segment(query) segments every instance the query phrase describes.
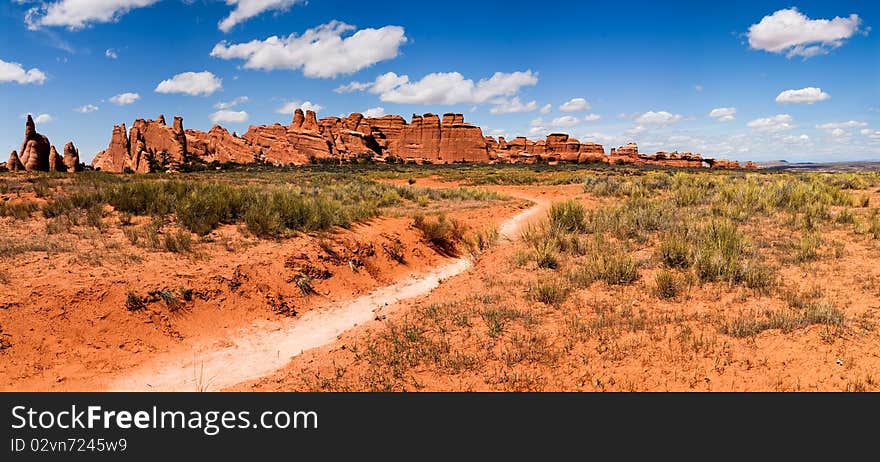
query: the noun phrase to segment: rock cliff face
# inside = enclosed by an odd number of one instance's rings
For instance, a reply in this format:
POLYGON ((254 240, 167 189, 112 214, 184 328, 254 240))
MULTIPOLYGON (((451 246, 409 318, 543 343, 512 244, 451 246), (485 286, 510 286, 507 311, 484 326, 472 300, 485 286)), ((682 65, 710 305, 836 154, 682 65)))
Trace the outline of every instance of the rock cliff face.
MULTIPOLYGON (((449 113, 439 116, 434 114, 414 115, 408 124, 401 116, 391 115, 375 118, 367 118, 357 112, 345 117, 328 117, 318 120, 314 111, 295 110, 290 126, 280 124, 252 126, 240 137, 219 126, 214 126, 210 131, 184 130, 181 117, 175 117, 173 127, 167 126, 162 115, 156 121, 137 119, 128 134, 124 124, 114 127, 109 147, 94 158, 93 167, 118 173, 123 171, 146 172, 157 169, 174 169, 189 161, 243 163, 264 162, 276 165, 301 165, 313 162, 340 161, 364 157, 380 161, 401 160, 418 163, 494 162, 525 163, 547 162, 649 164, 689 167, 708 167, 739 168, 739 163, 720 160, 704 159, 697 153, 659 152, 653 155, 641 154, 634 142, 611 150, 607 156, 601 144, 580 141, 563 133, 553 133, 543 140, 533 141, 521 136, 508 141, 503 137, 484 136, 480 127, 465 122, 461 114, 449 113)), ((755 164, 747 164, 745 168, 755 168, 755 164)))
POLYGON ((115 126, 107 149, 97 154, 92 163, 93 167, 106 171, 117 172, 131 171, 139 173, 144 173, 159 169, 176 169, 187 162, 187 140, 181 116, 176 116, 173 121, 173 125, 168 127, 162 114, 155 120, 136 119, 128 135, 124 124, 115 126))
POLYGON ((186 135, 188 155, 198 158, 206 162, 235 163, 249 163, 255 161, 255 156, 251 147, 245 140, 230 133, 218 125, 214 125, 207 133, 195 130, 185 130, 186 135))

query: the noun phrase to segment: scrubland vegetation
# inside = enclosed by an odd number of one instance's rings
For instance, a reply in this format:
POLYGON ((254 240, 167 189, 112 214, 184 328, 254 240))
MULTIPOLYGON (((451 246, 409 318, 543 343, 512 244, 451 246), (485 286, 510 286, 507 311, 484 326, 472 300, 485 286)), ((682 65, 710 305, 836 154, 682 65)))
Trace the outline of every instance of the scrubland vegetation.
MULTIPOLYGON (((873 255, 878 255, 876 198, 880 181, 878 174, 800 174, 757 172, 707 172, 631 169, 549 173, 542 168, 513 170, 506 166, 493 171, 489 167, 460 174, 454 170, 439 176, 474 185, 485 184, 546 185, 581 184, 584 195, 599 202, 593 206, 576 199, 554 202, 543 221, 527 227, 502 266, 497 256, 479 270, 480 293, 438 295, 434 300, 418 303, 375 333, 351 340, 346 353, 333 356, 336 370, 305 368, 297 371, 296 388, 327 390, 493 389, 518 390, 573 389, 646 389, 663 389, 655 375, 682 368, 688 375, 666 389, 714 389, 711 380, 731 368, 770 367, 770 357, 749 357, 760 335, 787 336, 789 342, 817 342, 831 349, 856 339, 875 336, 873 315, 863 310, 849 311, 855 296, 844 289, 854 275, 827 271, 840 271, 849 248, 864 248, 873 255), (813 273, 806 283, 792 274, 813 273), (693 369, 691 362, 709 365, 693 369)), ((852 372, 839 389, 864 390, 878 386, 871 373, 852 372)), ((797 389, 794 384, 766 379, 746 387, 752 389, 797 389)), ((878 297, 877 287, 866 286, 865 297, 878 297)), ((834 364, 859 362, 851 356, 834 364)))

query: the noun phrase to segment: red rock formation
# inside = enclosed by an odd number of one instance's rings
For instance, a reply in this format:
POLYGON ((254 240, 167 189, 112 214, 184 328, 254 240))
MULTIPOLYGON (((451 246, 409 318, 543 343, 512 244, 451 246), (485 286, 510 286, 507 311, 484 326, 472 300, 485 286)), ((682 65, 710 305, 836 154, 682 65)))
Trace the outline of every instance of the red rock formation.
POLYGON ((92 166, 97 170, 119 173, 131 168, 131 159, 129 151, 130 146, 126 131, 125 123, 114 126, 109 145, 107 149, 96 154, 92 162, 92 166))
POLYGON ((640 161, 637 144, 633 142, 630 142, 623 146, 616 148, 612 148, 609 155, 609 163, 641 163, 640 161))
POLYGON ((304 116, 301 109, 296 109, 291 126, 286 127, 279 124, 268 126, 250 126, 248 131, 242 137, 256 152, 257 158, 275 165, 301 165, 309 163, 314 159, 325 159, 331 157, 331 145, 321 134, 314 111, 307 111, 304 116))
POLYGON ((63 162, 63 158, 59 155, 53 144, 50 148, 49 161, 49 172, 63 172, 67 170, 63 162))
POLYGON ((578 157, 577 161, 580 163, 595 162, 600 162, 607 161, 604 149, 601 144, 589 142, 581 143, 578 153, 578 157))
POLYGON ((51 146, 47 137, 36 132, 35 128, 35 124, 30 114, 27 115, 25 137, 20 152, 20 162, 27 171, 49 171, 49 166, 51 146))
POLYGON ((329 117, 318 120, 314 112, 296 109, 290 125, 251 126, 240 138, 216 125, 208 133, 195 130, 183 130, 182 119, 175 116, 173 127, 168 127, 161 115, 156 121, 136 120, 127 138, 124 125, 114 127, 109 148, 95 156, 94 166, 105 170, 147 172, 152 168, 175 168, 190 160, 244 163, 259 161, 280 165, 303 165, 314 161, 333 160, 342 161, 358 157, 369 157, 382 161, 393 157, 421 163, 484 162, 534 163, 539 161, 550 162, 597 162, 665 165, 684 167, 716 166, 723 168, 739 168, 739 163, 702 158, 699 154, 684 152, 659 152, 653 155, 640 154, 635 142, 613 149, 607 157, 601 144, 580 141, 563 133, 552 133, 543 140, 533 141, 521 136, 509 141, 503 138, 484 137, 480 128, 464 122, 462 114, 447 113, 440 117, 434 114, 414 115, 409 125, 401 116, 390 115, 377 118, 366 118, 356 112, 344 117, 329 117))
POLYGON ((105 171, 116 172, 123 172, 129 170, 139 173, 150 172, 154 167, 165 169, 177 169, 188 161, 186 139, 181 117, 176 116, 171 127, 166 125, 164 116, 160 115, 156 120, 136 119, 126 139, 125 124, 115 126, 108 149, 98 153, 93 161, 93 166, 105 171))
POLYGON ((249 163, 255 160, 253 149, 245 140, 231 134, 225 129, 218 125, 214 125, 208 132, 204 132, 189 129, 185 131, 187 140, 188 155, 196 157, 205 162, 236 163, 249 163))
POLYGON ((443 117, 440 127, 440 141, 437 162, 489 162, 488 147, 483 136, 482 131, 479 127, 465 123, 462 114, 446 113, 443 117))
POLYGON ((63 151, 63 163, 67 172, 77 172, 82 171, 82 165, 79 160, 79 151, 75 147, 72 141, 65 144, 63 151))
POLYGON ((23 171, 25 170, 24 166, 21 162, 17 153, 14 149, 10 155, 8 162, 6 164, 6 168, 10 171, 23 171))

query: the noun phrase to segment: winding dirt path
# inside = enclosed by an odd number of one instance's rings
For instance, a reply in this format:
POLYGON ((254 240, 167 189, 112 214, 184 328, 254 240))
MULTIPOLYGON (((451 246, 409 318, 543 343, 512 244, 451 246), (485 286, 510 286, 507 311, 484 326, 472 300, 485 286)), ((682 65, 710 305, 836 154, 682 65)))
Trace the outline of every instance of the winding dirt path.
MULTIPOLYGON (((217 344, 193 348, 189 353, 175 352, 160 357, 111 381, 107 387, 108 391, 211 391, 224 389, 242 382, 263 377, 285 366, 291 358, 303 352, 332 342, 345 331, 375 318, 377 309, 429 293, 445 279, 461 274, 474 264, 468 257, 459 257, 423 274, 413 275, 389 286, 377 289, 365 295, 308 312, 300 318, 277 321, 256 323, 238 333, 233 344, 217 344)), ((534 205, 499 225, 500 237, 508 242, 516 239, 521 228, 546 210, 550 201, 532 194, 504 191, 511 196, 532 201, 534 205)))

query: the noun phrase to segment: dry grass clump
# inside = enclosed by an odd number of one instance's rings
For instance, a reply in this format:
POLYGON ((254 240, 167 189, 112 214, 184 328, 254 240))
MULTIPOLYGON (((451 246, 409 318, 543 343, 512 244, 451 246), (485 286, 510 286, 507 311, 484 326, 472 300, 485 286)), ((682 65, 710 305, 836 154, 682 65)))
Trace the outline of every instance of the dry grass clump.
POLYGON ((422 232, 424 239, 437 250, 447 255, 458 255, 458 245, 463 239, 466 231, 464 224, 457 220, 448 218, 443 213, 434 219, 428 218, 423 215, 418 215, 413 218, 413 226, 417 229, 422 232))

